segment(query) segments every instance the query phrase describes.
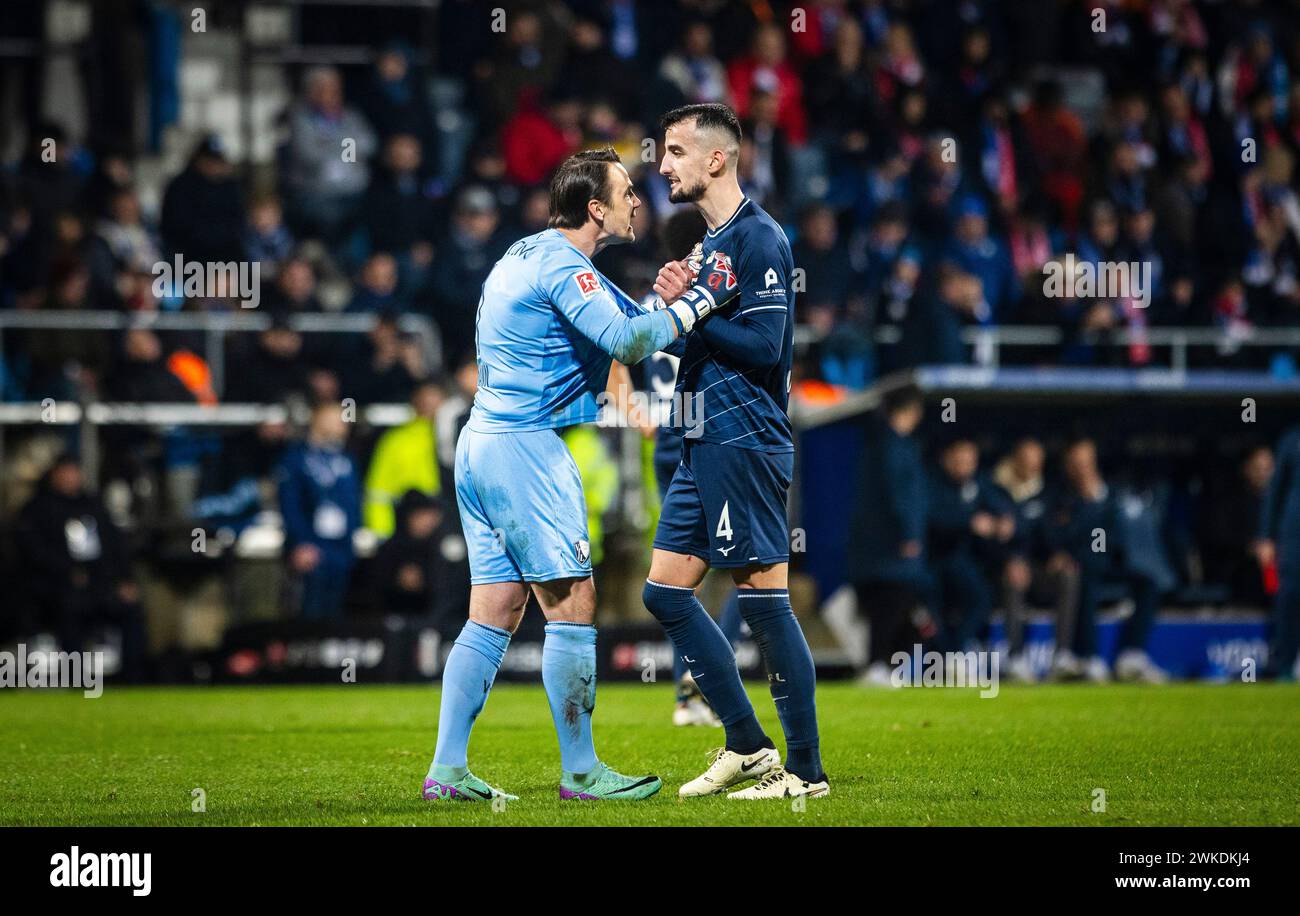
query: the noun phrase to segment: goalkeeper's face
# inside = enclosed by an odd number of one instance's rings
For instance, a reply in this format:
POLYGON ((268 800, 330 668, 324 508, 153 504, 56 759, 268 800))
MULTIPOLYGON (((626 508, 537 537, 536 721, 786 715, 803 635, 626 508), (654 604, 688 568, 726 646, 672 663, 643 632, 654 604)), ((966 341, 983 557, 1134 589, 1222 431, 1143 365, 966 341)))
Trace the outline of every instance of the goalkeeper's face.
POLYGON ((610 200, 604 203, 602 227, 609 243, 624 242, 629 243, 635 241, 635 234, 633 223, 641 202, 635 192, 631 178, 625 167, 620 163, 610 163, 610 200))

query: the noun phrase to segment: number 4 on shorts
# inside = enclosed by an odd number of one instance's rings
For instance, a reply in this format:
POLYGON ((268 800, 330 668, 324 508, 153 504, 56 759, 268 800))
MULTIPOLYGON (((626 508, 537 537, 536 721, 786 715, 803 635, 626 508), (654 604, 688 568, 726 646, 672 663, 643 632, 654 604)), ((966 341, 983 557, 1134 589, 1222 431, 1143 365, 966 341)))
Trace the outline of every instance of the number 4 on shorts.
POLYGON ((729 518, 729 501, 724 501, 715 535, 716 538, 724 538, 729 541, 733 540, 733 534, 729 518))

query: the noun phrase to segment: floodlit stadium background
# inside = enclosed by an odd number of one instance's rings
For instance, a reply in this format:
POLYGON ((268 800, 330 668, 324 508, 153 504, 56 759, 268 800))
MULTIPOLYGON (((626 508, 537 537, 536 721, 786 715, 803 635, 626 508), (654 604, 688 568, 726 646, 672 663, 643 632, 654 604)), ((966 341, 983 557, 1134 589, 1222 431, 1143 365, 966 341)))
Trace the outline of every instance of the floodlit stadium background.
MULTIPOLYGON (((0 643, 105 649, 119 678, 142 681, 337 680, 341 660, 354 658, 370 680, 433 677, 466 612, 468 581, 448 467, 473 389, 473 319, 482 279, 509 242, 545 227, 548 174, 571 151, 609 143, 621 153, 643 196, 636 244, 606 251, 597 265, 630 294, 644 296, 665 256, 658 230, 672 209, 655 168, 658 114, 685 101, 729 101, 743 118, 742 188, 786 226, 802 276, 791 409, 799 430, 799 474, 791 505, 795 605, 826 677, 866 668, 858 580, 886 548, 854 536, 869 419, 884 395, 915 384, 927 403, 919 437, 933 493, 943 493, 942 456, 967 439, 978 447, 980 478, 1006 480, 1001 463, 1025 436, 1043 444, 1045 518, 1076 496, 1064 449, 1080 436, 1095 440, 1105 496, 1125 547, 1098 576, 1100 652, 1112 661, 1139 588, 1157 592, 1160 611, 1147 647, 1174 676, 1225 679, 1280 667, 1268 617, 1289 579, 1256 548, 1280 436, 1300 414, 1300 212, 1294 164, 1300 145, 1300 6, 1293 2, 647 2, 170 2, 6 2, 0 12, 0 643), (283 457, 317 404, 339 405, 350 460, 341 474, 361 523, 342 549, 310 550, 312 520, 287 493, 304 480, 283 457), (1077 264, 1136 263, 1149 269, 1149 299, 1046 295, 1044 266, 1072 254, 1077 264), (239 283, 158 296, 155 278, 177 258, 256 266, 257 306, 241 309, 239 283)), ((648 434, 617 418, 565 435, 583 470, 599 572, 602 677, 641 677, 647 657, 667 666, 670 649, 638 601, 657 509, 648 434)), ((918 602, 901 642, 927 641, 988 605, 972 637, 997 644, 1014 549, 1036 564, 1079 544, 950 536, 932 513, 918 602)), ((1040 674, 1052 663, 1050 604, 1029 594, 1028 658, 1040 674)), ((541 619, 532 613, 506 661, 506 676, 537 677, 541 619)), ((742 642, 738 658, 753 673, 758 656, 742 642)))

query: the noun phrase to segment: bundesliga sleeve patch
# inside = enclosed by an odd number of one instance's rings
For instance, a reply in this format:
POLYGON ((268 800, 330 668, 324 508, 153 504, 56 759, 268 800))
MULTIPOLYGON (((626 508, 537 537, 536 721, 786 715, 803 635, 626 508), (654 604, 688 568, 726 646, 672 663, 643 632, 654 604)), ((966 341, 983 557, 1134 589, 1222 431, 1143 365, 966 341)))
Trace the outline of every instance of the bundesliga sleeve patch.
POLYGON ((578 273, 574 276, 574 280, 578 287, 584 299, 588 299, 600 291, 601 287, 594 272, 590 271, 586 271, 578 273))

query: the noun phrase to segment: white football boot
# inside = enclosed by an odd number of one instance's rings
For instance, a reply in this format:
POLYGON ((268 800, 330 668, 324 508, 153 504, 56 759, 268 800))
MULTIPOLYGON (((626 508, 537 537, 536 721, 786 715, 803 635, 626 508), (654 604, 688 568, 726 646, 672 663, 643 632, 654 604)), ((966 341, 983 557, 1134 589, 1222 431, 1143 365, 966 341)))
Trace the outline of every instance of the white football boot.
POLYGON ((806 796, 810 798, 823 797, 829 794, 830 788, 826 779, 810 784, 779 765, 756 784, 745 789, 727 794, 729 799, 752 800, 806 796))
POLYGON ((706 772, 680 787, 679 796, 683 798, 716 795, 739 783, 761 778, 776 769, 781 769, 781 758, 776 748, 764 748, 750 755, 743 755, 724 748, 715 749, 713 760, 706 772))
POLYGON ((1115 666, 1115 675, 1121 681, 1163 684, 1168 682, 1169 676, 1164 670, 1157 666, 1145 651, 1138 649, 1126 649, 1119 654, 1115 666))
POLYGON ((1092 656, 1083 663, 1083 676, 1086 681, 1097 684, 1107 683, 1111 681, 1111 673, 1109 668, 1100 656, 1092 656))
POLYGON ((677 704, 674 709, 672 720, 674 726, 689 726, 722 727, 722 722, 702 697, 696 696, 677 704))

